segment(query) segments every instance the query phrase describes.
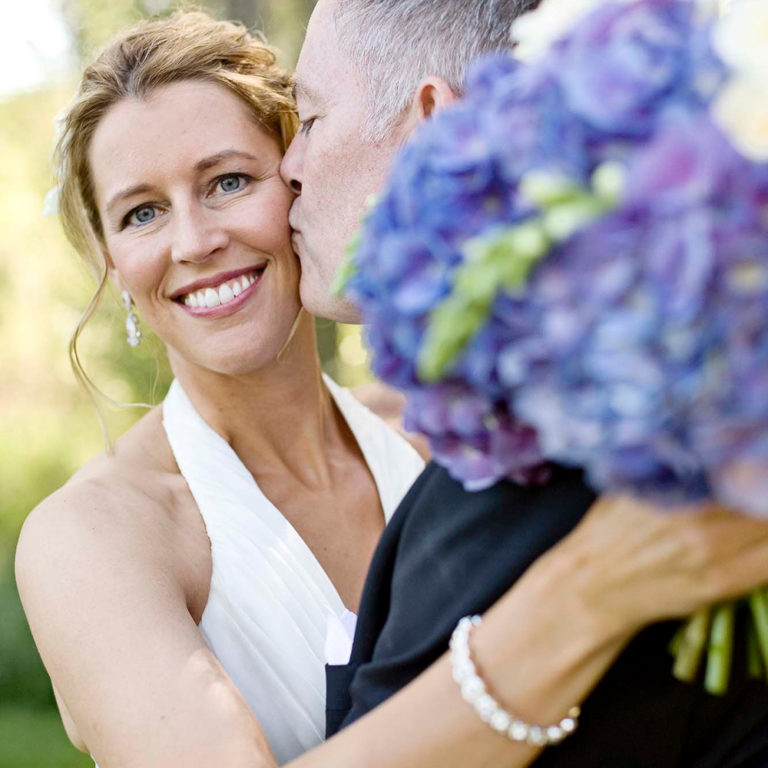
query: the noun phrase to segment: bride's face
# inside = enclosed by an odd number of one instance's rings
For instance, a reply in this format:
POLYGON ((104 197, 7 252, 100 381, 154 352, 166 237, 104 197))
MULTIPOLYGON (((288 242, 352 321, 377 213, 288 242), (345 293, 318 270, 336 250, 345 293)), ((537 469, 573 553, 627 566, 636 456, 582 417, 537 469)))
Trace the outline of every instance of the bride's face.
POLYGON ((185 81, 160 88, 144 99, 127 98, 112 107, 97 126, 88 153, 97 206, 102 220, 107 255, 119 287, 129 291, 144 321, 167 343, 171 359, 229 374, 246 373, 273 360, 287 339, 299 309, 299 265, 292 248, 287 214, 293 197, 278 175, 282 155, 277 141, 259 126, 246 104, 222 86, 204 81, 185 81))

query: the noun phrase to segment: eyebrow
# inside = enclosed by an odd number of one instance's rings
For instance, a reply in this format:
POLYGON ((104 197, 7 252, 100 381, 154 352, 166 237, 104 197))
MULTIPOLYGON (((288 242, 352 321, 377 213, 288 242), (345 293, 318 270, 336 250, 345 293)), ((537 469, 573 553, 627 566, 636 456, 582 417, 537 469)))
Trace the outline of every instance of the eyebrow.
POLYGON ((201 172, 209 169, 228 159, 235 157, 256 161, 260 159, 256 156, 244 151, 232 149, 228 149, 215 154, 198 162, 195 166, 196 171, 201 172))
MULTIPOLYGON (((217 153, 201 160, 195 166, 195 171, 199 173, 208 170, 226 160, 235 157, 251 160, 258 161, 256 156, 244 151, 232 149, 228 149, 217 153)), ((152 190, 152 186, 145 183, 141 183, 131 186, 115 194, 109 201, 106 206, 106 210, 110 212, 122 201, 133 196, 146 193, 152 190)))
POLYGON ((151 191, 152 187, 150 185, 141 183, 131 186, 115 194, 109 201, 106 206, 107 212, 111 212, 122 200, 133 196, 151 191))

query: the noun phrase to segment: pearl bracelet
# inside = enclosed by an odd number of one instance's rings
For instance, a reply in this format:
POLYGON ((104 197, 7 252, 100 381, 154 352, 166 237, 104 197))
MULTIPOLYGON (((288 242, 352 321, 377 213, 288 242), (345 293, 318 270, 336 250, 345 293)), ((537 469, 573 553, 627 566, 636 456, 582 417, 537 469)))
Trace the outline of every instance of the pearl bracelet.
POLYGON ((488 723, 493 730, 516 742, 524 742, 532 746, 541 747, 558 744, 577 729, 580 707, 573 707, 559 723, 547 726, 529 724, 507 712, 488 691, 485 683, 478 673, 471 656, 469 645, 469 637, 472 627, 480 625, 481 620, 480 616, 468 616, 460 620, 452 635, 450 643, 453 678, 461 688, 462 696, 484 722, 488 723))

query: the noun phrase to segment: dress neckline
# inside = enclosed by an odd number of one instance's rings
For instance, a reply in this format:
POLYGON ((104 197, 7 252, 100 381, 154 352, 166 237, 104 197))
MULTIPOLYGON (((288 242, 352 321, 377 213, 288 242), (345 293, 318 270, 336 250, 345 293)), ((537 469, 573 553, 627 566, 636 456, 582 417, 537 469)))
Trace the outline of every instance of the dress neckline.
MULTIPOLYGON (((310 547, 292 524, 266 495, 234 449, 198 412, 178 381, 173 380, 165 402, 176 400, 186 413, 185 418, 192 421, 191 425, 205 443, 216 448, 217 460, 228 462, 229 468, 219 466, 225 476, 227 468, 233 472, 250 487, 251 491, 270 514, 279 517, 283 525, 282 534, 289 538, 293 550, 302 552, 324 586, 324 592, 333 606, 336 618, 346 623, 357 614, 345 605, 335 585, 310 547)), ((344 418, 352 433, 375 483, 381 509, 387 524, 393 511, 384 504, 383 489, 385 480, 378 455, 372 450, 366 437, 367 421, 361 418, 359 409, 368 410, 350 392, 341 387, 324 373, 323 380, 336 406, 344 418)))

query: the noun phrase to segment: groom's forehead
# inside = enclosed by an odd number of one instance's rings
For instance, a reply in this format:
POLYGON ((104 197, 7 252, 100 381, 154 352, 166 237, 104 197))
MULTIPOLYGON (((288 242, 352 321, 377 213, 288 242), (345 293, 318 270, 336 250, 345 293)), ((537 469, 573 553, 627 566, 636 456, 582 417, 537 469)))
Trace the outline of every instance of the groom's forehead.
POLYGON ((359 70, 343 48, 338 42, 333 14, 328 7, 320 8, 324 0, 320 0, 311 18, 296 68, 294 91, 295 98, 310 102, 319 107, 342 101, 346 102, 355 96, 360 89, 360 79, 359 70))
POLYGON ((318 0, 309 20, 303 45, 300 54, 299 61, 310 59, 318 63, 334 54, 339 53, 334 10, 336 4, 335 0, 318 0))

